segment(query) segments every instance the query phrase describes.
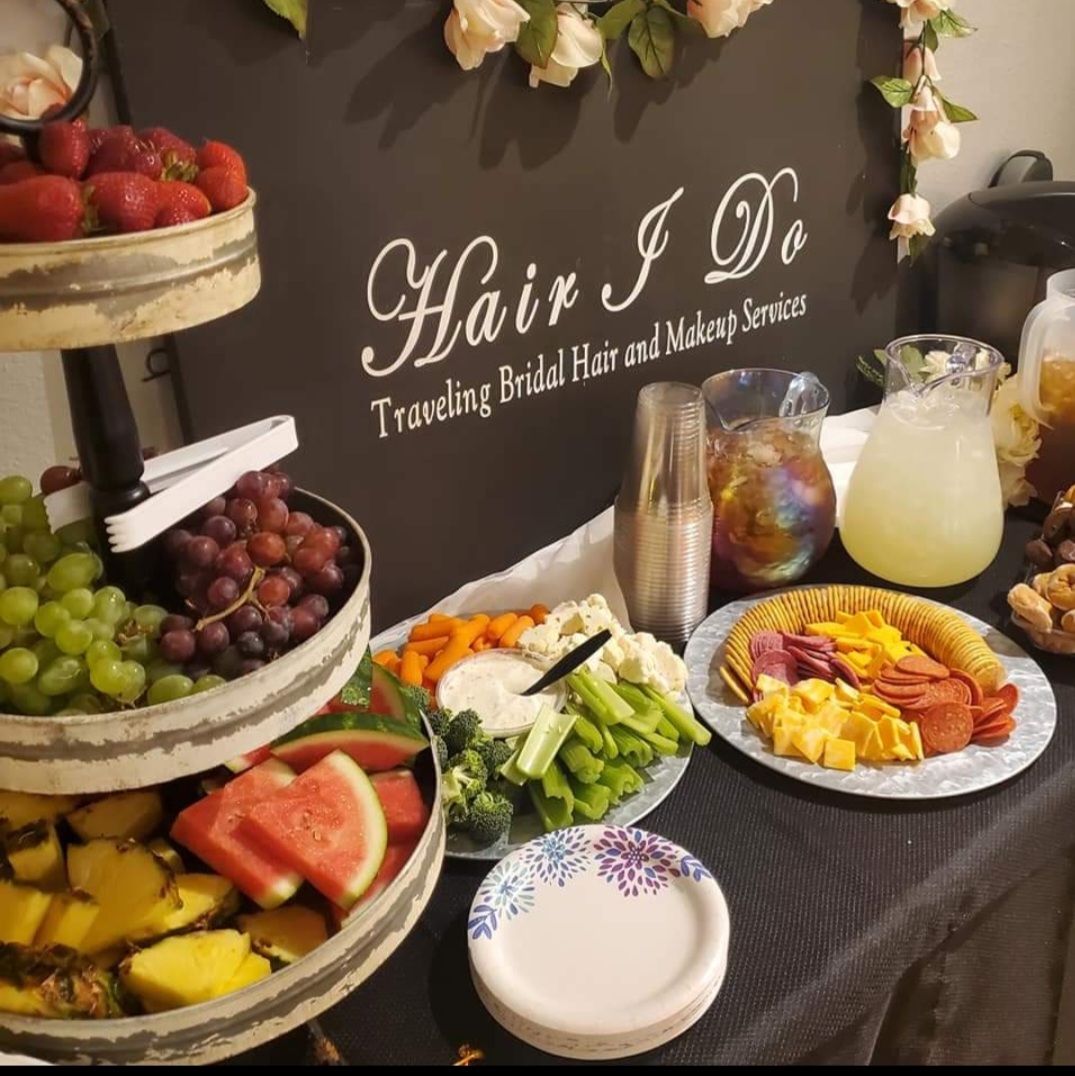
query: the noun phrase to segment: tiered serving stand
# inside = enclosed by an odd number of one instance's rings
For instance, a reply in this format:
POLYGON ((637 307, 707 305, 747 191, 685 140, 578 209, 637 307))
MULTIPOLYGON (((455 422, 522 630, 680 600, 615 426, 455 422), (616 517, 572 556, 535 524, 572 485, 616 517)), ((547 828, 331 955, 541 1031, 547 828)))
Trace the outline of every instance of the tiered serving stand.
MULTIPOLYGON (((157 552, 154 543, 128 554, 108 554, 102 520, 146 499, 142 451, 114 345, 183 330, 235 311, 256 297, 260 284, 254 209, 254 191, 240 207, 195 223, 149 232, 54 243, 0 244, 0 353, 60 349, 75 438, 84 478, 90 485, 107 578, 135 597, 146 587, 157 552)), ((275 739, 314 713, 345 684, 363 657, 370 635, 370 548, 360 525, 340 508, 309 493, 297 490, 292 501, 325 524, 342 524, 363 553, 361 577, 343 605, 315 636, 260 670, 218 688, 174 702, 107 714, 56 718, 0 714, 0 789, 39 793, 97 793, 144 787, 207 771, 275 739)), ((220 1061, 298 1027, 344 997, 389 958, 419 918, 437 882, 444 857, 445 835, 441 812, 437 810, 408 864, 385 891, 312 954, 259 982, 211 1002, 165 1013, 103 1021, 44 1020, 0 1013, 0 1048, 58 1061, 130 1063, 204 1063, 220 1061)), ((58 119, 80 114, 92 96, 97 68, 97 37, 79 0, 58 0, 78 29, 85 59, 82 82, 58 119)), ((39 124, 0 119, 0 132, 20 134, 31 149, 39 124)), ((427 757, 424 784, 436 794, 436 763, 427 757)))

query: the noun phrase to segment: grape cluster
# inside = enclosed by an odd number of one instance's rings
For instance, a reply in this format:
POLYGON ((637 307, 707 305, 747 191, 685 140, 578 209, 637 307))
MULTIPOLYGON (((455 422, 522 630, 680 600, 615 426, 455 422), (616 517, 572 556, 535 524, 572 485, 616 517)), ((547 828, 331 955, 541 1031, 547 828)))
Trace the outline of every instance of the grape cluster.
MULTIPOLYGON (((246 472, 226 495, 212 499, 194 518, 164 534, 165 553, 173 567, 174 587, 187 608, 185 613, 168 615, 160 625, 160 657, 183 670, 189 683, 210 672, 229 680, 253 671, 314 635, 330 616, 334 603, 355 583, 360 567, 344 527, 319 525, 307 512, 289 510, 287 501, 294 487, 288 475, 276 469, 246 472)), ((186 686, 176 680, 175 691, 186 686)))
MULTIPOLYGON (((119 587, 102 585, 103 564, 91 546, 85 529, 75 525, 53 534, 41 496, 35 497, 30 481, 18 475, 0 479, 0 707, 32 715, 68 715, 98 713, 143 700, 152 701, 158 684, 167 673, 159 657, 157 641, 166 610, 158 605, 132 603, 119 587)), ((71 477, 45 473, 41 486, 50 492, 71 483, 71 477)), ((192 689, 205 690, 223 681, 216 676, 202 678, 192 689)))

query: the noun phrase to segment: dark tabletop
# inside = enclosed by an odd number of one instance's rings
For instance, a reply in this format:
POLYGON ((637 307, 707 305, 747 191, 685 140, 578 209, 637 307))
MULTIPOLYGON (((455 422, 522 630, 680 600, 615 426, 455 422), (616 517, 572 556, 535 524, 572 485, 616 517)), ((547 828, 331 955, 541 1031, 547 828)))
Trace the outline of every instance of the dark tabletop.
MULTIPOLYGON (((1075 659, 1033 652, 1054 686, 1059 706, 1057 731, 1047 750, 1029 769, 1000 786, 951 799, 923 802, 881 801, 815 789, 759 765, 718 739, 695 755, 676 793, 645 819, 643 825, 690 850, 709 866, 728 899, 732 927, 728 974, 717 1000, 698 1024, 671 1044, 631 1061, 668 1064, 793 1063, 816 1054, 891 995, 907 970, 939 949, 945 940, 1075 844, 1075 659)), ((476 887, 491 865, 447 860, 437 889, 419 924, 388 963, 320 1022, 351 1064, 451 1064, 463 1042, 483 1049, 487 1063, 546 1064, 558 1060, 526 1046, 499 1028, 481 1007, 469 979, 465 921, 476 887)), ((1014 515, 1008 522, 1004 546, 991 568, 967 585, 928 593, 972 614, 1030 646, 1008 622, 1005 591, 1022 576, 1022 549, 1039 524, 1014 515)), ((874 582, 836 544, 806 582, 874 582)), ((297 1034, 236 1060, 249 1063, 303 1058, 308 1050, 304 1035, 297 1034)), ((640 973, 646 968, 646 940, 623 939, 636 947, 640 973)), ((551 952, 570 976, 571 953, 551 952)))

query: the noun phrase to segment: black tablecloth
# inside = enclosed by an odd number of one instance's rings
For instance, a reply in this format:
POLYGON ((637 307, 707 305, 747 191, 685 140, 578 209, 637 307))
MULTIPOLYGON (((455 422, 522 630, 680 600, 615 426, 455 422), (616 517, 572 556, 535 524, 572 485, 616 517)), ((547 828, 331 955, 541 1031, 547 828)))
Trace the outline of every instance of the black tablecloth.
MULTIPOLYGON (((710 867, 728 899, 732 926, 729 969, 721 994, 701 1021, 676 1041, 633 1062, 672 1064, 757 1063, 1048 1063, 1051 1059, 1075 888, 1075 659, 1036 654, 1055 689, 1059 705, 1058 730, 1043 756, 1022 774, 993 789, 948 800, 923 802, 879 801, 818 790, 771 771, 718 740, 696 754, 677 791, 642 824, 691 850, 710 867)), ((449 861, 421 922, 389 962, 321 1022, 351 1064, 451 1064, 462 1042, 482 1048, 487 1063, 546 1064, 557 1060, 522 1044, 500 1029, 484 1011, 469 981, 465 924, 469 903, 489 866, 449 861)), ((1028 642, 1007 624, 1006 589, 1021 576, 1023 546, 1037 525, 1028 519, 1010 518, 1002 551, 990 569, 969 585, 928 593, 1028 642)), ((836 545, 806 582, 873 582, 836 545)), ((300 1034, 237 1060, 275 1063, 307 1053, 300 1034)), ((646 939, 635 939, 641 975, 646 963, 646 939)), ((549 955, 570 967, 570 953, 549 955)))

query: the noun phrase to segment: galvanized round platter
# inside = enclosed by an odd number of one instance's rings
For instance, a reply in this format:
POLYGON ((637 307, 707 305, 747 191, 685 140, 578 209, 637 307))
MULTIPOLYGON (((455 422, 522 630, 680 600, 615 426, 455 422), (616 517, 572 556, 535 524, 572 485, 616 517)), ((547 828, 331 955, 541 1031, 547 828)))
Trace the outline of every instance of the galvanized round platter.
POLYGON ((846 772, 815 765, 804 759, 779 756, 745 717, 745 706, 731 695, 719 674, 724 642, 733 626, 748 609, 777 591, 728 604, 711 614, 694 632, 684 654, 688 669, 688 693, 698 715, 717 735, 760 764, 806 784, 859 796, 903 800, 937 799, 979 791, 1009 780, 1030 766, 1046 750, 1056 728, 1057 706, 1054 691, 1039 664, 1014 641, 986 623, 957 609, 952 609, 981 634, 1005 667, 1007 678, 1019 688, 1021 700, 1015 714, 1018 725, 1004 744, 988 747, 972 744, 958 752, 929 758, 917 763, 858 763, 853 771, 846 772))

